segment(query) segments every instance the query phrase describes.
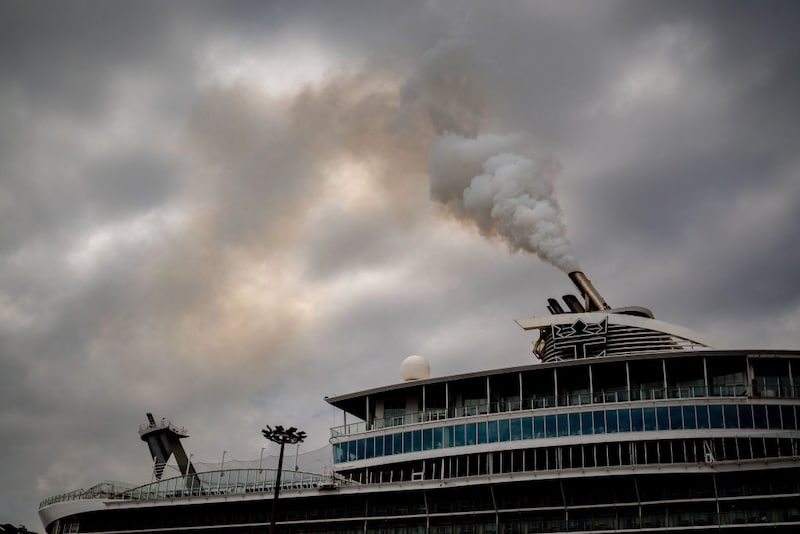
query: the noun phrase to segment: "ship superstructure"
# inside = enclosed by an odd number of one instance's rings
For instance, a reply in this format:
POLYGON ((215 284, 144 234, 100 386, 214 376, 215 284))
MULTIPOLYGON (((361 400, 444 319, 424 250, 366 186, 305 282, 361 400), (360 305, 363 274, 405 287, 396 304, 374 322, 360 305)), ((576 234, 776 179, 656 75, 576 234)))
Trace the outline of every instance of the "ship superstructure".
MULTIPOLYGON (((800 351, 721 350, 687 329, 659 321, 644 307, 611 308, 582 272, 569 273, 581 295, 548 300, 550 315, 517 320, 525 331, 539 331, 533 351, 539 361, 528 365, 452 376, 420 379, 325 399, 342 412, 343 424, 331 430, 331 471, 314 473, 287 471, 276 522, 281 532, 401 533, 658 532, 676 531, 697 532, 796 532, 800 527, 800 351)), ((264 532, 269 520, 274 474, 265 469, 194 472, 187 468, 181 475, 131 489, 102 488, 69 498, 61 496, 45 501, 40 512, 48 532, 264 532)))

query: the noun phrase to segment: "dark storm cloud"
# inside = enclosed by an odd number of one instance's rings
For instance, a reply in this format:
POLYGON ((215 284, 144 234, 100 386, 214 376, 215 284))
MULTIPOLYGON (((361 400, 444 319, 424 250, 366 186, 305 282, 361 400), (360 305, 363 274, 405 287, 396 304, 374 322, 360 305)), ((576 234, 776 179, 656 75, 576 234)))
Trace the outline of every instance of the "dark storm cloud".
POLYGON ((513 254, 446 216, 429 200, 429 146, 443 129, 503 136, 526 130, 537 157, 553 155, 563 166, 556 186, 568 233, 581 264, 610 303, 650 305, 660 317, 747 345, 796 346, 800 309, 797 176, 798 10, 794 3, 694 2, 562 2, 463 3, 264 2, 137 4, 6 2, 0 8, 0 378, 3 387, 4 463, 0 521, 23 521, 33 528, 36 499, 108 479, 147 480, 148 458, 134 432, 146 410, 173 418, 194 432, 188 447, 201 461, 213 462, 225 450, 242 460, 259 456, 261 426, 282 414, 324 444, 331 416, 318 397, 395 382, 401 360, 412 352, 428 356, 437 375, 529 362, 530 340, 510 319, 542 311, 542 299, 573 290, 562 274, 527 254, 513 254), (453 42, 452 60, 424 68, 453 42))

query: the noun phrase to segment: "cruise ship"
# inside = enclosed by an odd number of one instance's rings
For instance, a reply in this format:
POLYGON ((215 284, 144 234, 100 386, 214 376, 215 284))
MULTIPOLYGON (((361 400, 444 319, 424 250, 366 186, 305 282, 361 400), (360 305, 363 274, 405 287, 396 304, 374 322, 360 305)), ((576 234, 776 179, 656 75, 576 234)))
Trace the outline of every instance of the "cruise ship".
POLYGON ((422 359, 407 360, 405 382, 324 399, 340 412, 342 425, 331 429, 330 446, 304 455, 278 477, 275 467, 252 463, 232 469, 201 469, 188 459, 179 441, 187 435, 185 429, 151 418, 139 431, 155 461, 150 483, 137 486, 109 482, 45 499, 38 510, 47 533, 264 533, 274 520, 277 533, 456 533, 627 532, 797 532, 800 528, 800 351, 718 349, 688 329, 658 320, 645 307, 610 307, 582 271, 568 274, 578 291, 546 302, 549 314, 516 320, 524 331, 536 334, 531 365, 431 378, 422 359), (163 466, 172 457, 178 465, 175 476, 168 476, 163 466))

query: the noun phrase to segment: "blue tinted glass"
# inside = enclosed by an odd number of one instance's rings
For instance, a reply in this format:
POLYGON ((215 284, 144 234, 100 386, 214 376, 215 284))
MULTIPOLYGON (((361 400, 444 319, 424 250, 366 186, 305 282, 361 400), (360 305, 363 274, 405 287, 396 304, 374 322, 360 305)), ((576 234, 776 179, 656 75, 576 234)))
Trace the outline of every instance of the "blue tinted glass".
POLYGON ((545 416, 545 420, 546 436, 549 437, 554 437, 557 435, 556 422, 556 416, 552 415, 545 416))
POLYGON ((454 426, 448 426, 443 428, 443 448, 448 448, 454 446, 454 426))
POLYGON ((498 441, 498 425, 497 421, 488 421, 488 440, 491 444, 498 441))
POLYGON ((631 430, 630 417, 630 410, 626 409, 617 410, 619 429, 620 432, 628 432, 631 430))
POLYGON ((540 438, 544 437, 544 416, 537 416, 533 418, 534 420, 534 438, 540 438))
POLYGON ((671 429, 682 429, 683 427, 682 406, 672 406, 669 408, 670 426, 671 429))
POLYGON ((465 441, 467 445, 474 445, 476 442, 476 432, 477 432, 475 423, 469 423, 465 425, 465 441))
POLYGON ((631 426, 632 430, 637 432, 644 430, 644 421, 642 411, 640 408, 631 409, 631 426))
POLYGON ((581 433, 580 428, 580 413, 569 413, 569 427, 571 435, 578 435, 581 433))
POLYGON ((333 444, 333 453, 334 463, 339 463, 343 461, 343 459, 342 444, 338 443, 334 443, 336 444, 333 444))
POLYGON ((533 417, 526 417, 521 419, 522 429, 522 439, 533 439, 533 417))
POLYGON ((697 428, 700 429, 709 428, 709 413, 708 406, 703 405, 703 406, 696 406, 697 428))
POLYGON ((753 428, 753 422, 752 409, 751 405, 738 405, 738 414, 741 428, 753 428))
POLYGON ((763 405, 753 405, 753 412, 754 418, 755 428, 768 428, 767 416, 766 413, 766 407, 763 405))
POLYGON ((501 420, 498 422, 499 438, 500 441, 510 441, 510 425, 508 420, 501 420))
POLYGON ((376 436, 375 441, 375 457, 380 457, 384 456, 384 443, 385 439, 384 436, 376 436))
POLYGON ((356 458, 356 452, 357 448, 355 439, 354 440, 347 443, 347 460, 350 461, 354 461, 356 458))
POLYGON ((422 434, 422 450, 429 450, 433 449, 433 429, 427 428, 429 429, 423 429, 422 434))
POLYGON ((374 438, 370 437, 371 438, 366 438, 366 445, 365 458, 369 459, 370 458, 374 458, 375 456, 374 438))
POLYGON ((722 406, 718 405, 709 405, 709 420, 711 428, 723 428, 724 425, 722 411, 722 406))
POLYGON ((579 415, 581 415, 581 420, 582 434, 589 435, 593 434, 593 419, 592 412, 583 412, 579 415))
POLYGON ((357 439, 356 452, 356 459, 360 460, 364 459, 365 449, 365 440, 363 439, 359 439, 358 441, 357 439))
POLYGON ((567 414, 558 414, 556 419, 557 431, 557 436, 565 436, 569 435, 569 429, 568 418, 567 414))
POLYGON ((643 408, 644 418, 644 429, 649 431, 657 429, 656 417, 654 408, 643 408))
POLYGON ((443 430, 440 426, 439 428, 433 428, 433 445, 434 449, 439 449, 443 448, 443 430))
POLYGON ((695 413, 695 406, 683 406, 683 415, 684 427, 687 429, 693 429, 697 428, 697 423, 695 413))
POLYGON ((780 415, 780 407, 777 405, 768 405, 767 408, 769 427, 773 429, 777 429, 781 428, 780 415))
POLYGON ((604 411, 595 411, 593 414, 593 430, 595 434, 605 433, 604 411))
POLYGON ((606 416, 606 432, 611 433, 616 433, 618 430, 618 415, 617 410, 609 410, 605 412, 606 416))
POLYGON ((782 422, 783 428, 788 429, 796 429, 796 425, 794 417, 794 411, 792 406, 782 405, 781 408, 782 422))
POLYGON ((477 442, 481 444, 488 442, 487 430, 487 426, 486 422, 478 422, 477 425, 477 442))
POLYGON ((463 425, 456 425, 454 428, 454 442, 455 446, 462 446, 465 444, 464 427, 463 425))
POLYGON ((393 444, 392 442, 393 447, 392 448, 393 454, 400 454, 403 452, 402 433, 395 433, 392 438, 393 444))
POLYGON ((657 425, 659 430, 669 430, 669 411, 667 407, 658 407, 656 410, 657 421, 657 425))
POLYGON ((511 440, 518 440, 522 439, 522 419, 516 418, 510 421, 511 440))
POLYGON ((737 407, 734 405, 724 405, 725 428, 737 428, 738 426, 737 407))
POLYGON ((413 452, 413 446, 411 432, 405 432, 401 435, 403 435, 403 453, 413 452))
POLYGON ((411 433, 412 435, 412 449, 415 453, 422 450, 422 439, 421 430, 416 430, 411 433))

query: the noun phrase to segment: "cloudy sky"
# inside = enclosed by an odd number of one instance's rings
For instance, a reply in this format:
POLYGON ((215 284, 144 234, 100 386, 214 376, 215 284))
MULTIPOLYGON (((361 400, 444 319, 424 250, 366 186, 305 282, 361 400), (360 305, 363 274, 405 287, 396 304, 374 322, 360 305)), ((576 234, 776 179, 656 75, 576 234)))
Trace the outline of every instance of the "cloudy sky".
POLYGON ((597 1, 471 2, 38 2, 0 1, 0 430, 0 520, 41 529, 36 514, 39 499, 106 480, 149 481, 150 460, 136 430, 149 411, 189 428, 186 449, 202 462, 259 457, 264 424, 291 424, 308 431, 307 450, 326 444, 329 427, 341 422, 322 397, 398 382, 400 361, 412 353, 426 356, 435 376, 530 363, 532 337, 512 320, 544 312, 545 298, 573 291, 561 268, 582 267, 611 305, 647 305, 657 318, 691 327, 725 346, 800 348, 800 52, 798 3, 597 1), (537 205, 518 206, 520 196, 537 205))

